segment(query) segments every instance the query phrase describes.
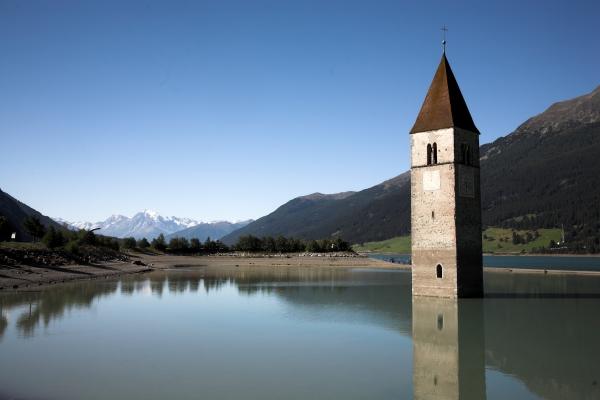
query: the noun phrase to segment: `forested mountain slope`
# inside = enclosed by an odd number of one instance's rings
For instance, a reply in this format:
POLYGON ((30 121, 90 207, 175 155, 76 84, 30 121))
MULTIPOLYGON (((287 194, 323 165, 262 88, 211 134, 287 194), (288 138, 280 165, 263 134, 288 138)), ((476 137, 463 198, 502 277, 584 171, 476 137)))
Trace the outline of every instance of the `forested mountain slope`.
MULTIPOLYGON (((526 121, 512 133, 489 144, 481 145, 482 207, 484 225, 522 228, 565 227, 566 237, 573 249, 600 252, 600 87, 589 94, 554 104, 542 113, 526 121)), ((272 213, 222 238, 227 243, 234 243, 240 235, 282 235, 310 239, 338 236, 353 243, 382 240, 410 232, 410 177, 408 172, 390 180, 360 192, 331 195, 318 194, 296 198, 283 205, 272 213)))
POLYGON ((32 239, 28 232, 24 229, 23 224, 24 220, 29 216, 33 216, 38 217, 41 223, 47 227, 52 226, 59 229, 60 225, 48 217, 35 210, 23 203, 17 200, 8 194, 0 190, 0 216, 4 216, 8 221, 11 231, 16 232, 18 241, 28 241, 32 239))

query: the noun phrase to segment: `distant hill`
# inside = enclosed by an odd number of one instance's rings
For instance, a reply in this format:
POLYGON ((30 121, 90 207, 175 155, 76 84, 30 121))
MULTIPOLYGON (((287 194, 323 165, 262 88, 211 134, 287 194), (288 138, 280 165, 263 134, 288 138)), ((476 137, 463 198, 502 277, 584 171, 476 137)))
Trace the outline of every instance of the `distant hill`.
MULTIPOLYGON (((548 228, 565 226, 567 241, 585 251, 600 251, 600 87, 589 94, 554 104, 542 113, 528 120, 512 133, 489 144, 481 145, 482 207, 484 225, 523 228, 548 228)), ((226 236, 222 240, 231 245, 242 235, 282 235, 310 239, 338 236, 353 243, 378 241, 410 233, 410 175, 406 172, 388 181, 359 192, 341 195, 324 195, 316 194, 293 199, 270 214, 226 236)))
POLYGON ((0 189, 0 215, 6 217, 16 232, 18 241, 28 241, 32 239, 23 227, 23 221, 29 216, 34 216, 38 217, 41 223, 48 227, 53 226, 60 229, 60 225, 53 220, 14 198, 0 189))
POLYGON ((187 239, 195 238, 204 241, 209 237, 213 240, 219 240, 224 236, 253 222, 252 220, 243 221, 234 223, 227 221, 221 221, 206 223, 201 223, 191 227, 173 233, 166 236, 166 240, 176 237, 183 237, 187 239))
POLYGON ((241 235, 251 234, 259 236, 268 235, 272 236, 283 235, 306 239, 323 238, 334 236, 339 236, 348 241, 355 243, 366 241, 380 240, 408 233, 410 229, 410 203, 405 200, 410 196, 409 173, 405 173, 397 177, 360 192, 349 192, 327 195, 318 193, 296 198, 283 205, 272 213, 222 238, 225 243, 234 244, 241 235))
POLYGON ((600 251, 600 86, 589 94, 554 104, 542 113, 528 120, 509 135, 498 139, 492 143, 481 146, 483 222, 488 225, 529 228, 534 227, 565 227, 567 241, 586 249, 600 251))

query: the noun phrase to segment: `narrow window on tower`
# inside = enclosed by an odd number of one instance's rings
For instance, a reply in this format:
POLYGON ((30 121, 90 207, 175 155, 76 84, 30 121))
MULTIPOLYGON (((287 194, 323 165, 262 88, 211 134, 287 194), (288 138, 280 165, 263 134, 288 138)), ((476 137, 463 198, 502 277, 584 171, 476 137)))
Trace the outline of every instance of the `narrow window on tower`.
POLYGON ((431 165, 432 163, 432 148, 431 144, 428 144, 427 147, 427 165, 431 165))
POLYGON ((433 158, 433 164, 437 164, 437 143, 433 143, 432 151, 433 155, 432 160, 433 158))
POLYGON ((433 210, 431 213, 431 218, 434 219, 435 219, 435 213, 433 210))
POLYGON ((436 267, 436 276, 441 279, 443 276, 442 266, 439 263, 436 267))

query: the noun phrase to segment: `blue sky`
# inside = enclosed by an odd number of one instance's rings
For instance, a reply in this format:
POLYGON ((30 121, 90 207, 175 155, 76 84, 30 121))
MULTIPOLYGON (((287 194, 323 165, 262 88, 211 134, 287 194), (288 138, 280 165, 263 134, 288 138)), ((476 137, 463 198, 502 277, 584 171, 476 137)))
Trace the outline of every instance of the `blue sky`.
POLYGON ((208 220, 258 218, 294 197, 319 191, 326 193, 364 189, 407 170, 409 133, 441 55, 441 25, 448 25, 448 57, 485 144, 512 131, 527 118, 542 111, 553 102, 583 94, 600 85, 598 30, 600 3, 591 1, 490 2, 312 1, 252 1, 126 2, 0 1, 0 7, 0 188, 45 214, 73 220, 101 220, 114 213, 129 215, 148 207, 164 214, 208 220))

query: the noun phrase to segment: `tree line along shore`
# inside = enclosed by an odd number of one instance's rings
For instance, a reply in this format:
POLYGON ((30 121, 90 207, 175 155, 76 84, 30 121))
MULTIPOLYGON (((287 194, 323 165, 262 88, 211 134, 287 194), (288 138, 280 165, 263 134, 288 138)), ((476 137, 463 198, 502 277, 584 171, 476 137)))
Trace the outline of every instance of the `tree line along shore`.
MULTIPOLYGON (((128 261, 127 252, 134 250, 148 253, 182 255, 206 255, 239 253, 247 255, 305 253, 342 253, 365 252, 410 253, 410 236, 397 237, 383 241, 352 245, 340 238, 313 240, 302 240, 297 238, 280 236, 276 237, 267 236, 261 237, 250 235, 241 236, 235 245, 229 246, 219 240, 176 237, 166 240, 163 234, 153 239, 117 238, 100 235, 93 231, 85 230, 74 231, 66 228, 47 227, 34 216, 26 218, 23 223, 24 228, 34 240, 30 243, 10 241, 9 232, 0 215, 0 266, 33 265, 61 265, 78 264, 82 265, 112 261, 128 261)), ((570 254, 559 229, 521 230, 494 228, 487 228, 482 234, 484 252, 492 254, 570 254)))
POLYGON ((250 235, 242 236, 234 246, 228 246, 220 241, 208 238, 202 242, 196 238, 190 239, 175 237, 167 241, 162 234, 150 241, 145 238, 137 240, 132 237, 122 239, 100 235, 91 230, 81 230, 77 231, 45 226, 35 217, 28 217, 24 222, 24 227, 33 238, 33 242, 24 242, 6 241, 6 234, 0 242, 0 267, 12 267, 20 265, 42 266, 83 265, 113 261, 128 261, 128 252, 135 251, 152 254, 193 255, 207 255, 239 253, 252 255, 263 254, 318 253, 352 254, 353 251, 349 243, 338 238, 306 241, 282 236, 274 237, 257 237, 250 235))

